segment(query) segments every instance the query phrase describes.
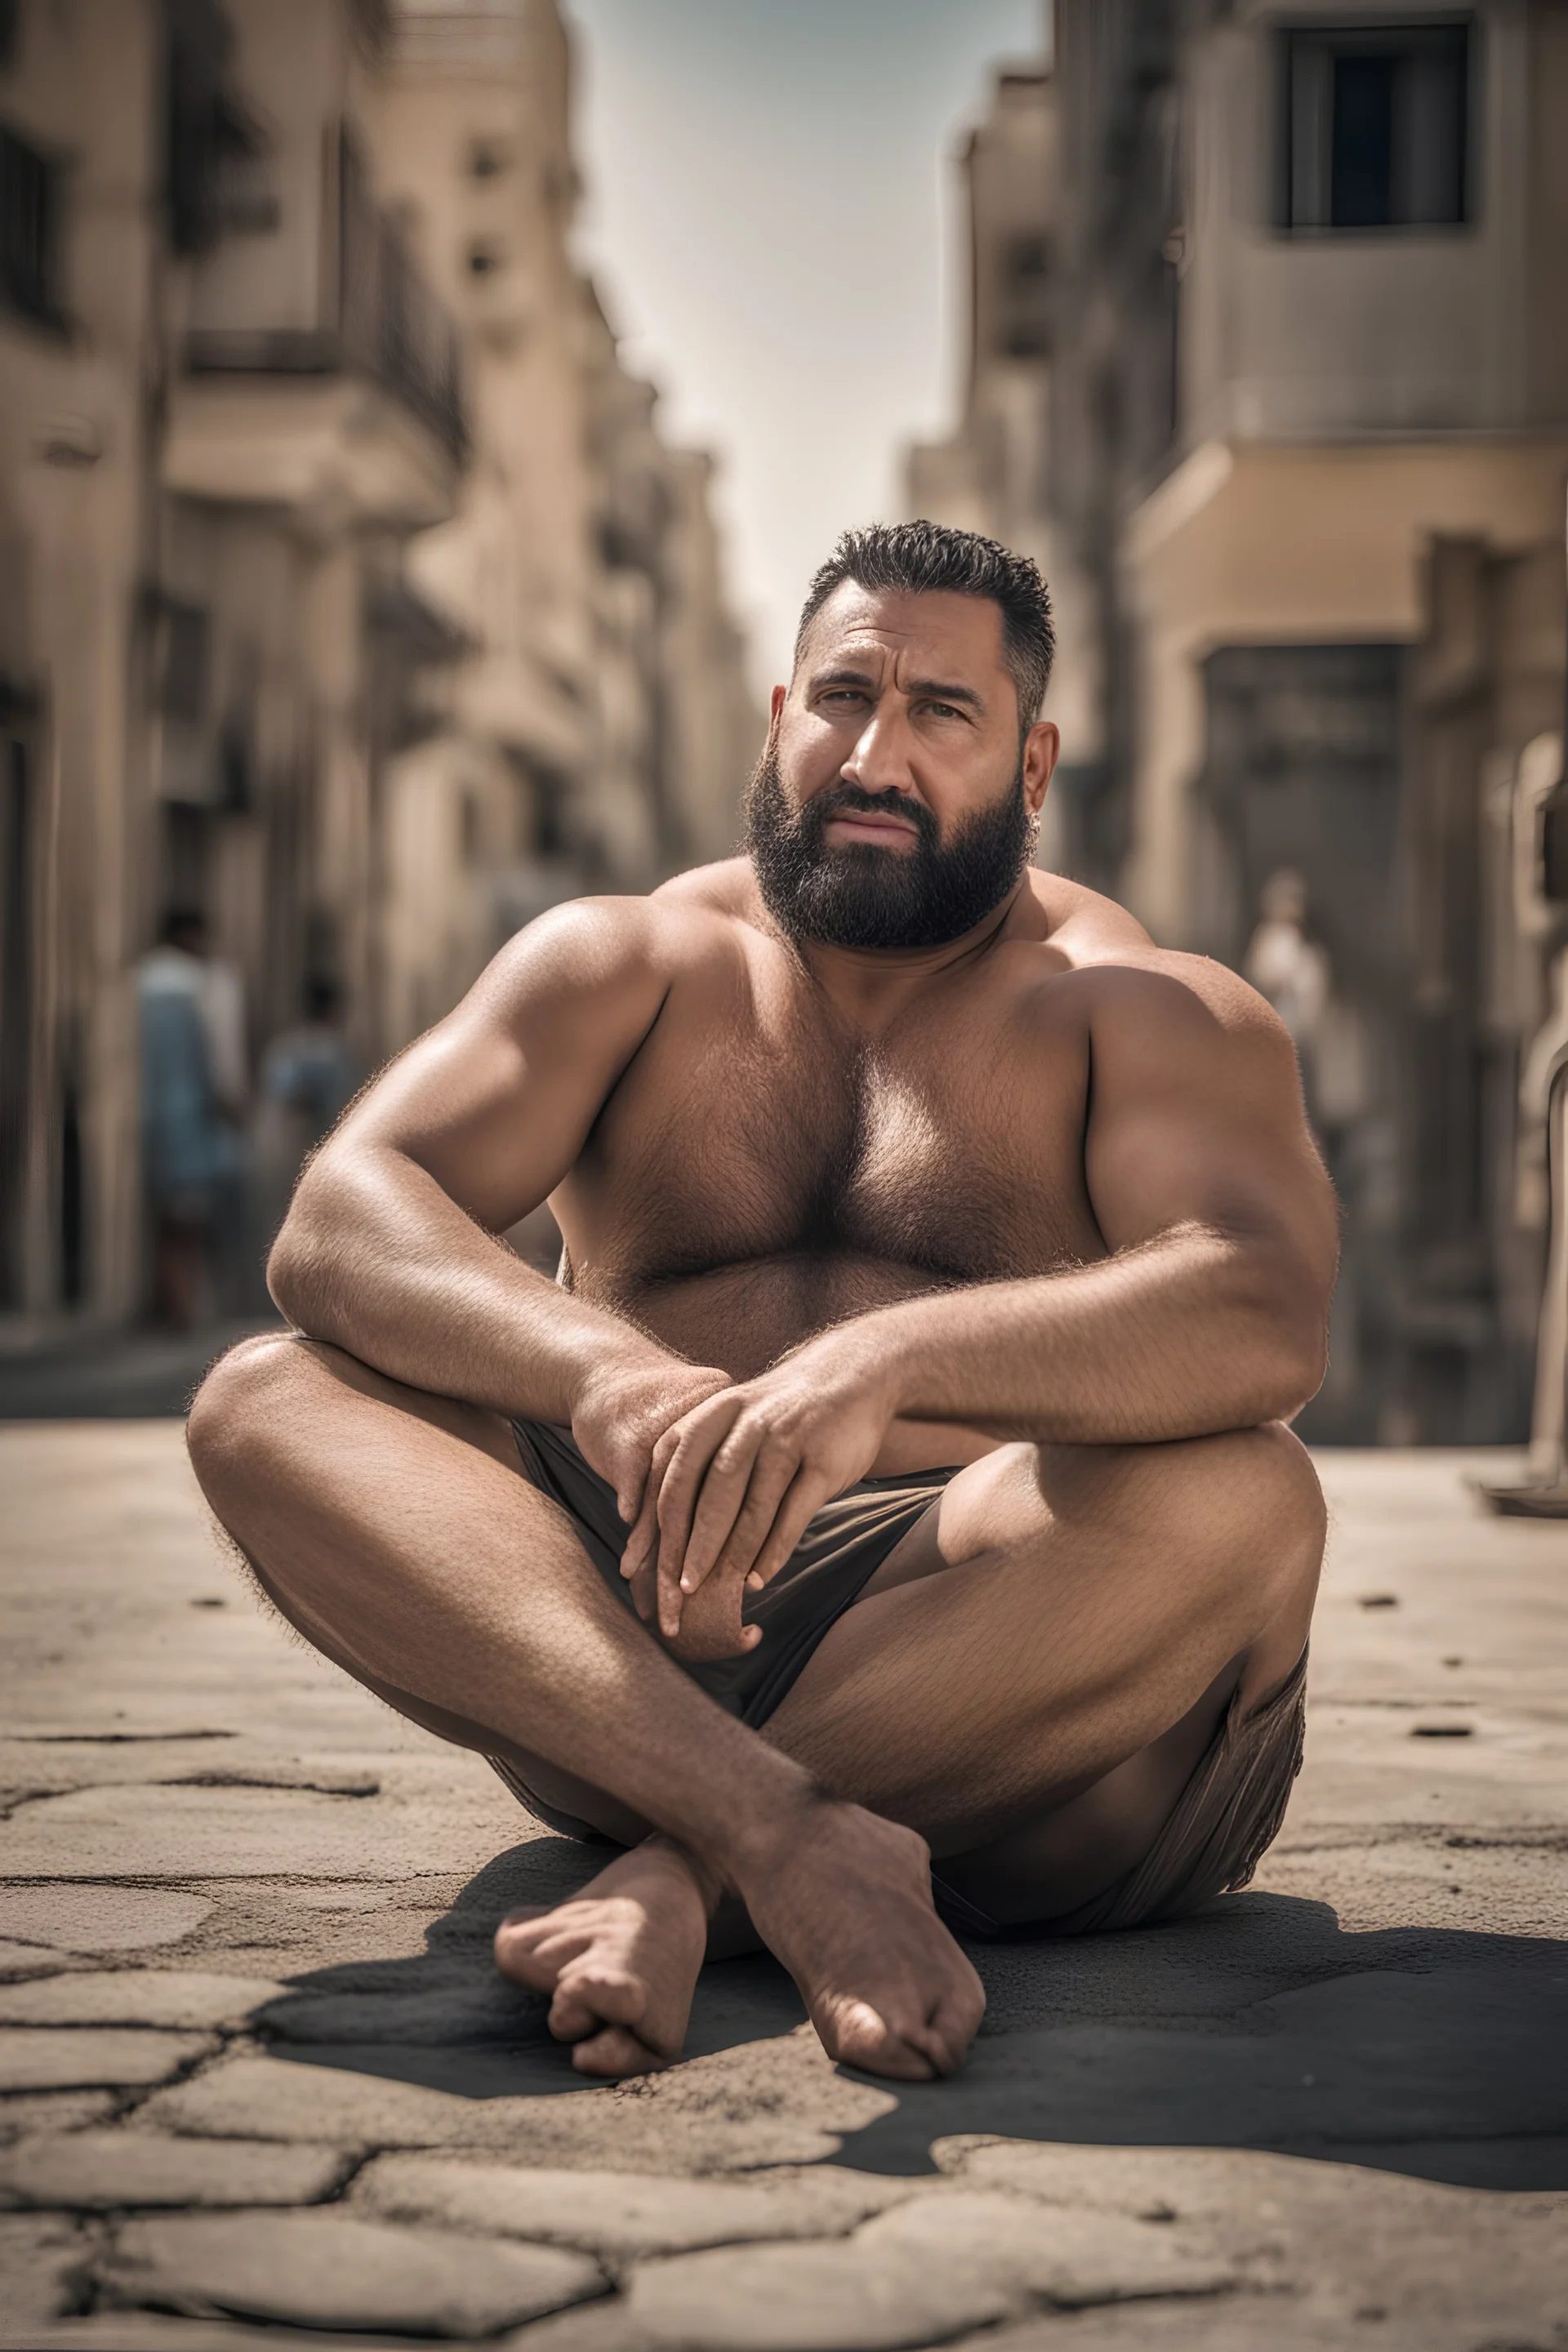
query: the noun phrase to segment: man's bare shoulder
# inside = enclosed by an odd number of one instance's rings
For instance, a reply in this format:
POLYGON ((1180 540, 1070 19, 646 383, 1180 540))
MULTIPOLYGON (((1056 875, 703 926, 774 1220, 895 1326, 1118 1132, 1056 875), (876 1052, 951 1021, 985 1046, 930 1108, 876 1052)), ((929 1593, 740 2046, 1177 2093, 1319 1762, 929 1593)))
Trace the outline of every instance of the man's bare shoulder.
MULTIPOLYGON (((734 920, 718 901, 669 885, 645 896, 595 896, 563 902, 533 920, 498 953, 479 985, 499 1003, 595 995, 605 991, 662 993, 673 980, 721 947, 734 920)), ((679 877, 683 884, 700 877, 679 877)))
POLYGON ((1131 950, 1152 947, 1149 935, 1134 916, 1111 898, 1066 877, 1031 866, 1025 874, 1030 902, 1029 919, 1056 958, 1063 959, 1069 971, 1116 959, 1131 950))
POLYGON ((1152 1033, 1207 1031, 1281 1040, 1287 1035, 1271 1006, 1237 973, 1209 957, 1158 947, 1136 919, 1113 900, 1058 876, 1033 873, 1030 885, 1049 923, 1043 944, 1051 951, 1050 969, 1097 1024, 1142 1025, 1152 1033))
POLYGON ((715 919, 755 923, 760 913, 761 902, 753 868, 747 856, 737 856, 688 870, 671 878, 657 890, 649 903, 679 919, 684 913, 715 919))

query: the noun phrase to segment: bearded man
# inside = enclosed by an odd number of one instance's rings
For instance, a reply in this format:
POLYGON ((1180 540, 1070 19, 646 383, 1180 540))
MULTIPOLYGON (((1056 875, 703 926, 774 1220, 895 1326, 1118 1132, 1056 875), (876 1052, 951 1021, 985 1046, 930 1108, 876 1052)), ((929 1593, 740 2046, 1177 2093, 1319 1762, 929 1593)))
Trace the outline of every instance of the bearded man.
POLYGON ((1230 971, 1155 948, 1128 914, 1028 863, 1058 738, 1037 716, 1052 656, 1048 603, 1036 567, 984 539, 921 522, 848 533, 814 582, 748 803, 747 854, 637 898, 585 900, 545 915, 504 949, 460 1007, 382 1074, 309 1166, 271 1258, 270 1283, 294 1332, 246 1344, 208 1376, 188 1432, 204 1489, 275 1606, 321 1651, 419 1725, 482 1754, 544 1822, 618 1849, 577 1898, 501 1924, 500 1968, 539 1992, 584 2074, 625 2076, 677 2056, 704 1952, 748 1924, 791 1970, 830 2054, 886 2075, 924 2079, 960 2063, 984 2002, 958 1935, 1072 1934, 1175 1916, 1246 1880, 1279 1823, 1300 1751, 1304 1655, 1324 1533, 1318 1485, 1286 1423, 1321 1381, 1336 1223, 1283 1027, 1230 971), (548 1198, 565 1241, 557 1281, 531 1271, 498 1237, 548 1198))

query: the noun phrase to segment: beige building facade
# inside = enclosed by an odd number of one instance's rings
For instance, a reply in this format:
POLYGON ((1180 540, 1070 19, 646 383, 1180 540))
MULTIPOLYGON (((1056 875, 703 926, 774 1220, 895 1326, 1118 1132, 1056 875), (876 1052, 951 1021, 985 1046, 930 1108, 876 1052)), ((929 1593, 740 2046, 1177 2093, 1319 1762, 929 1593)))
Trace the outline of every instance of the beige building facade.
POLYGON ((378 0, 22 0, 0 14, 0 124, 7 197, 0 298, 0 1339, 15 1347, 133 1318, 147 1302, 134 971, 170 905, 195 907, 243 992, 252 1075, 263 1043, 296 1021, 308 980, 338 983, 361 1061, 382 1057, 447 1009, 511 929, 583 887, 645 888, 688 858, 726 847, 761 725, 747 698, 700 456, 666 447, 571 251, 570 56, 552 0, 390 10, 378 0), (616 533, 637 501, 653 520, 635 548, 616 533))
POLYGON ((570 236, 579 184, 570 138, 571 54, 554 0, 498 0, 479 8, 401 0, 379 94, 375 137, 381 176, 422 265, 460 323, 470 386, 472 451, 455 514, 410 546, 406 573, 422 599, 462 641, 428 731, 394 764, 392 873, 387 911, 393 1043, 426 1025, 508 933, 552 902, 587 889, 643 890, 680 866, 732 847, 739 793, 763 732, 744 683, 743 646, 729 611, 702 455, 671 448, 658 433, 653 389, 626 374, 596 292, 574 262, 570 236))

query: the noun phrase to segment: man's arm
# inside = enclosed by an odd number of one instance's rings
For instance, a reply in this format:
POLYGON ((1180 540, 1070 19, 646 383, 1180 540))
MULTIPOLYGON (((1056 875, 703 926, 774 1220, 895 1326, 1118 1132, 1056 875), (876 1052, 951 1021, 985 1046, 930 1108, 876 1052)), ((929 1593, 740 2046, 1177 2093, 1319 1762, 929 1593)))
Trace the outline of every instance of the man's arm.
POLYGON ((616 1485, 626 1517, 636 1517, 646 1465, 637 1466, 637 1437, 648 1420, 647 1445, 673 1415, 725 1382, 721 1372, 688 1366, 622 1319, 581 1302, 523 1264, 496 1237, 545 1199, 574 1163, 598 1112, 658 1016, 668 982, 658 912, 638 901, 584 902, 551 913, 502 951, 456 1011, 392 1065, 351 1110, 304 1173, 268 1263, 268 1281, 279 1306, 302 1333, 334 1344, 404 1383, 518 1415, 574 1423, 590 1460, 616 1485))
POLYGON ((1294 1415, 1317 1390, 1325 1366, 1328 1311, 1337 1259, 1337 1214, 1331 1190, 1304 1118, 1293 1047, 1271 1009, 1232 973, 1193 959, 1149 956, 1144 968, 1106 967, 1082 978, 1092 992, 1090 1092, 1083 1164, 1089 1198, 1110 1255, 1072 1271, 914 1302, 900 1328, 887 1328, 889 1309, 867 1318, 866 1340, 898 1349, 900 1413, 971 1422, 1003 1435, 1070 1444, 1144 1443, 1208 1434, 1294 1415))
POLYGON ((1008 1438, 1080 1444, 1148 1443, 1208 1434, 1294 1414, 1316 1390, 1322 1373, 1337 1241, 1333 1195, 1306 1126, 1290 1040, 1264 1002, 1221 967, 1152 953, 1068 979, 1086 991, 1092 1057, 1084 1171, 1108 1256, 1054 1275, 938 1294, 874 1311, 810 1340, 758 1380, 705 1402, 660 1441, 652 1462, 659 1490, 661 1618, 668 1631, 681 1601, 712 1570, 768 1579, 784 1563, 812 1509, 868 1469, 893 1418, 955 1422, 1008 1438))

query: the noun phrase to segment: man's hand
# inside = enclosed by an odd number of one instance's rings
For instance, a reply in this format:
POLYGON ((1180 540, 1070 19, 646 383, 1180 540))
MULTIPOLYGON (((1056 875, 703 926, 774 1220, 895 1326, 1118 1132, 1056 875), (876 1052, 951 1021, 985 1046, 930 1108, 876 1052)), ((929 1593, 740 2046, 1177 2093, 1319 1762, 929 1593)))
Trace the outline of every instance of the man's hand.
POLYGON ((654 1615, 653 1566, 659 1480, 649 1472, 657 1445, 690 1411, 731 1387, 730 1375, 718 1368, 692 1366, 649 1345, 646 1354, 618 1364, 598 1364, 575 1400, 572 1415, 573 1434, 586 1461, 616 1488, 617 1512, 632 1530, 621 1572, 633 1581, 633 1600, 645 1622, 654 1615))
POLYGON ((657 1568, 658 1630, 672 1644, 679 1635, 685 1601, 712 1579, 737 1608, 745 1590, 763 1587, 785 1563, 816 1508, 870 1471, 899 1408, 889 1365, 867 1349, 850 1324, 814 1339, 755 1380, 725 1388, 692 1404, 653 1444, 646 1496, 627 1552, 628 1572, 643 1580, 657 1568))

